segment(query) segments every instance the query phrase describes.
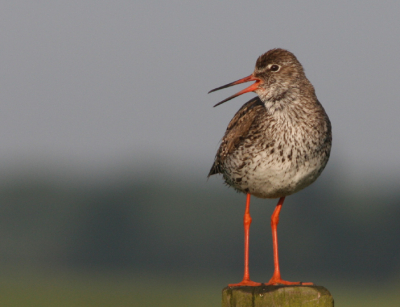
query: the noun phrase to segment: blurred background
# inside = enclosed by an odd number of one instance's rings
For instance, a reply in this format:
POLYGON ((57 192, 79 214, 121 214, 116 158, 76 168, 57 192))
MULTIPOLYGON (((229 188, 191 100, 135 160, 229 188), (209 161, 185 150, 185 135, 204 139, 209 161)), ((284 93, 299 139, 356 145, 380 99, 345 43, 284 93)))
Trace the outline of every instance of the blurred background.
MULTIPOLYGON (((272 48, 280 47, 292 51, 301 62, 332 122, 333 128, 333 147, 330 162, 316 184, 286 199, 279 226, 280 252, 283 279, 309 281, 330 289, 338 306, 398 306, 400 299, 400 189, 399 77, 400 57, 400 2, 390 1, 292 1, 103 1, 3 1, 0 5, 0 263, 0 306, 219 306, 222 287, 242 279, 243 261, 242 220, 246 197, 225 186, 221 177, 206 178, 226 126, 240 106, 255 94, 249 93, 214 109, 214 104, 238 91, 239 87, 207 95, 208 90, 251 74, 258 56, 272 48)), ((260 200, 253 198, 251 212, 253 219, 250 243, 250 272, 254 280, 266 283, 272 275, 273 267, 270 218, 277 200, 260 200)))

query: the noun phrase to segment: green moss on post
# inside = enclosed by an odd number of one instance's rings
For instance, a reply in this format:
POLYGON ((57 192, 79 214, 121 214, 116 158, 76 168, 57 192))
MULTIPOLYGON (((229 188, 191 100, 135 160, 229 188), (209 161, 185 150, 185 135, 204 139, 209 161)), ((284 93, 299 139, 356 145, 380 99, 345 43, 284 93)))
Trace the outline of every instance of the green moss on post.
POLYGON ((267 286, 264 285, 256 287, 227 287, 223 289, 222 298, 222 307, 289 307, 333 307, 334 305, 333 297, 327 289, 321 286, 267 286))

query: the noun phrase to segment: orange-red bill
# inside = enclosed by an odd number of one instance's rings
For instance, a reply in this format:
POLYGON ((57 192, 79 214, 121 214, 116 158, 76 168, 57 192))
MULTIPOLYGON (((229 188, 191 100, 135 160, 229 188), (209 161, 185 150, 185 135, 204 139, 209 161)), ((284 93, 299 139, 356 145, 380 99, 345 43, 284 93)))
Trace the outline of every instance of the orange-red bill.
POLYGON ((238 96, 243 94, 246 93, 254 91, 258 88, 260 81, 260 79, 256 78, 252 75, 246 77, 230 83, 220 87, 214 89, 210 91, 209 92, 209 93, 222 89, 235 85, 243 83, 252 81, 256 81, 255 83, 235 94, 214 105, 214 107, 215 107, 238 96))

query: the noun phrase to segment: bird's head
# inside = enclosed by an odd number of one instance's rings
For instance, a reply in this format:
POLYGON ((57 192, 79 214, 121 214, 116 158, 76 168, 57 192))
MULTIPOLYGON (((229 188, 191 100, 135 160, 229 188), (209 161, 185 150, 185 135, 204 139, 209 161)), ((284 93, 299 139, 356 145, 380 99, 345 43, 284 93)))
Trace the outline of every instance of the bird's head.
POLYGON ((273 49, 260 56, 257 60, 254 71, 251 75, 212 90, 209 93, 238 84, 251 81, 255 81, 256 82, 239 92, 227 98, 215 105, 217 106, 236 97, 245 93, 252 92, 257 93, 261 100, 265 103, 270 100, 274 101, 279 99, 292 88, 299 87, 300 83, 305 81, 309 83, 305 76, 304 71, 302 66, 295 56, 289 51, 282 49, 273 49))

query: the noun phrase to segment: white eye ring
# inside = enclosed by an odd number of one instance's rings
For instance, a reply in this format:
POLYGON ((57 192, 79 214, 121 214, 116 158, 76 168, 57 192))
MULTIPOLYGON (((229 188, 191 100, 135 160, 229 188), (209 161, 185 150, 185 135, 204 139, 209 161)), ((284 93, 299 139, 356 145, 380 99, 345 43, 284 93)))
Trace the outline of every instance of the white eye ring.
POLYGON ((279 65, 275 64, 270 64, 267 66, 270 71, 277 72, 279 71, 281 67, 279 65))

